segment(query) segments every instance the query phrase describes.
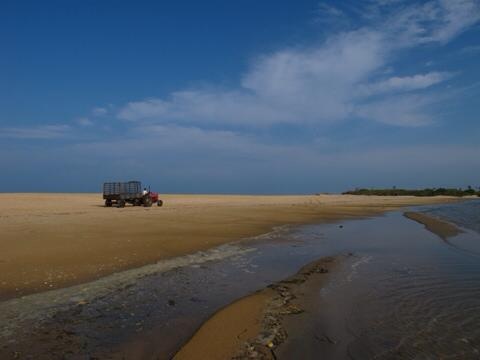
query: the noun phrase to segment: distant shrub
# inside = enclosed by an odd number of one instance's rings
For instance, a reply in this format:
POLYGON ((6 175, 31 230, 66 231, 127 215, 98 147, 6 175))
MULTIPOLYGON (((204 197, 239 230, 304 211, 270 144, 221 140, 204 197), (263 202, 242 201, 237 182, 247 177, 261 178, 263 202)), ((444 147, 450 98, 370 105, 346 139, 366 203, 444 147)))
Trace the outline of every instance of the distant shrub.
POLYGON ((365 195, 388 196, 452 196, 459 197, 476 195, 480 198, 480 191, 476 191, 470 187, 466 189, 446 188, 440 188, 410 189, 399 189, 395 188, 389 189, 368 189, 364 188, 347 191, 342 194, 357 195, 365 195))

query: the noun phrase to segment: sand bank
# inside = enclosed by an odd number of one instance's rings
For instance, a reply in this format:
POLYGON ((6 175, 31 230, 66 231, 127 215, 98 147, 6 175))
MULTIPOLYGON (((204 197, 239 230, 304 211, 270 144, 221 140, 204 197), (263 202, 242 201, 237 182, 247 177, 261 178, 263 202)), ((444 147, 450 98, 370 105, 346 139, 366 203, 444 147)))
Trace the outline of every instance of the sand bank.
POLYGON ((462 230, 453 224, 439 219, 428 215, 424 213, 416 212, 405 212, 404 216, 421 224, 425 226, 425 228, 438 236, 444 240, 462 233, 462 230))
POLYGON ((319 290, 324 283, 330 270, 345 256, 340 256, 336 258, 329 257, 320 259, 305 266, 295 275, 272 285, 265 289, 234 303, 218 312, 197 331, 192 338, 177 354, 173 359, 237 359, 252 358, 275 359, 277 350, 288 338, 290 330, 286 320, 292 317, 291 321, 296 321, 297 315, 304 313, 304 304, 308 298, 312 297, 312 292, 319 290))
POLYGON ((259 334, 262 329, 262 323, 263 315, 274 293, 271 289, 267 289, 252 295, 241 299, 216 313, 211 319, 207 321, 185 346, 175 355, 174 360, 181 360, 208 359, 215 360, 222 360, 231 358, 247 341, 253 339, 259 334))
POLYGON ((100 194, 0 194, 0 300, 91 281, 112 273, 141 266, 161 260, 211 248, 235 240, 268 232, 278 225, 336 221, 340 219, 372 215, 404 206, 448 202, 457 199, 442 197, 429 198, 327 195, 311 196, 252 196, 218 195, 164 195, 165 207, 147 207, 105 208, 100 194))

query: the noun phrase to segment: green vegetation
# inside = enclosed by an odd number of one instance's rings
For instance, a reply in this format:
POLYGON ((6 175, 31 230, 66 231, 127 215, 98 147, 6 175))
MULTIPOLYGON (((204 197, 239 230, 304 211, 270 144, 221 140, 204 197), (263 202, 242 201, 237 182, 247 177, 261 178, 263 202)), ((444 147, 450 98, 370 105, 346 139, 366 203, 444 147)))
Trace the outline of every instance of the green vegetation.
POLYGON ((477 191, 470 186, 466 189, 446 188, 429 188, 412 190, 406 189, 399 189, 395 188, 389 189, 367 189, 363 188, 344 192, 343 194, 358 195, 365 195, 388 196, 441 196, 439 195, 448 196, 452 196, 459 197, 476 195, 480 197, 480 189, 477 191))

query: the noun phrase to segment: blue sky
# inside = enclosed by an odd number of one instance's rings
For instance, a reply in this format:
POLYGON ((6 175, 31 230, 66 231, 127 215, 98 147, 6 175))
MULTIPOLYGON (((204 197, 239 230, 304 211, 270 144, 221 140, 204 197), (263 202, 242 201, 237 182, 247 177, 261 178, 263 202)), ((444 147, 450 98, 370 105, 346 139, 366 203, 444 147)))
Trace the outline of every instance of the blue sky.
POLYGON ((367 1, 254 1, 230 2, 218 1, 140 2, 104 1, 6 1, 0 13, 0 167, 0 191, 99 191, 102 181, 140 179, 162 192, 231 193, 294 193, 335 192, 357 187, 480 186, 480 0, 435 0, 429 1, 371 0, 367 1))

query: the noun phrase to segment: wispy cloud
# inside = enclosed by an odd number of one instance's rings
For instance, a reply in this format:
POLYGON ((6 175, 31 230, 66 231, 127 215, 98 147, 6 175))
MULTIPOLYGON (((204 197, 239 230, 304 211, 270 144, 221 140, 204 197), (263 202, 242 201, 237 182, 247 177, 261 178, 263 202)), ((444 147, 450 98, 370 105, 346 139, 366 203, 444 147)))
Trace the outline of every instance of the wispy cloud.
POLYGON ((165 99, 149 99, 127 104, 117 115, 122 119, 132 120, 179 121, 189 123, 206 123, 252 125, 261 126, 282 123, 328 122, 346 118, 351 110, 350 98, 353 94, 353 86, 379 66, 382 61, 378 53, 382 51, 377 34, 361 31, 339 35, 320 48, 299 49, 287 49, 259 58, 249 72, 245 74, 239 88, 229 91, 205 89, 177 91, 165 99))
MULTIPOLYGON (((163 123, 176 122, 188 124, 230 124, 256 126, 265 126, 277 123, 300 124, 304 123, 321 124, 343 121, 360 116, 365 119, 400 126, 423 125, 433 121, 425 109, 429 101, 416 101, 412 103, 394 97, 388 98, 389 94, 397 91, 412 92, 427 89, 452 77, 452 73, 439 71, 422 74, 401 75, 392 74, 388 79, 379 79, 379 75, 387 68, 398 52, 427 43, 436 43, 440 45, 447 42, 479 20, 480 8, 477 1, 459 1, 444 0, 427 2, 421 5, 405 5, 401 2, 376 3, 377 16, 373 11, 369 25, 355 30, 342 32, 332 35, 319 45, 288 48, 258 57, 243 77, 238 87, 231 89, 204 88, 175 91, 165 98, 153 98, 131 102, 122 107, 117 115, 120 119, 163 123), (404 116, 397 116, 395 122, 383 117, 383 106, 368 97, 380 95, 385 96, 381 103, 403 108, 404 116)), ((325 15, 333 17, 343 16, 343 12, 331 5, 321 4, 320 8, 325 15)), ((422 95, 416 94, 414 99, 421 99, 422 95)), ((432 94, 425 94, 430 99, 432 94)))
POLYGON ((76 123, 81 126, 90 126, 94 124, 93 121, 86 117, 81 117, 77 119, 76 118, 76 123))
POLYGON ((0 128, 0 137, 6 138, 25 139, 43 139, 47 140, 65 137, 70 131, 71 127, 67 125, 41 125, 43 126, 25 127, 8 127, 0 128))
POLYGON ((406 92, 414 90, 425 89, 437 84, 444 82, 454 76, 454 74, 449 72, 431 72, 423 74, 418 74, 411 76, 400 77, 396 76, 388 78, 388 79, 366 85, 363 89, 365 95, 369 95, 381 93, 397 92, 399 91, 406 92))
POLYGON ((95 116, 103 116, 107 114, 108 114, 108 109, 105 107, 96 107, 92 109, 92 115, 95 116))
POLYGON ((326 3, 319 3, 317 8, 317 12, 322 15, 330 17, 332 16, 335 17, 343 16, 345 15, 343 11, 336 7, 326 3))
POLYGON ((335 36, 319 47, 296 49, 286 49, 258 58, 252 67, 243 77, 240 88, 231 90, 199 89, 178 91, 163 99, 150 99, 129 103, 118 112, 119 118, 129 120, 181 121, 185 122, 202 123, 244 124, 259 126, 280 123, 328 122, 346 118, 352 110, 351 98, 356 84, 367 79, 368 75, 383 65, 381 36, 374 32, 362 30, 335 36))
POLYGON ((460 52, 463 54, 475 54, 480 53, 480 45, 473 45, 471 46, 467 46, 463 48, 462 48, 460 52))
POLYGON ((411 46, 416 44, 433 43, 431 42, 446 43, 467 29, 480 20, 480 2, 477 0, 433 0, 420 3, 404 1, 377 1, 373 2, 375 6, 369 8, 368 15, 382 27, 388 27, 388 31, 392 37, 396 40, 397 45, 411 46), (388 5, 389 14, 385 14, 382 10, 384 5, 388 5))
POLYGON ((319 24, 323 26, 327 26, 332 29, 337 29, 341 27, 347 27, 351 25, 350 19, 346 13, 338 7, 324 2, 320 2, 317 6, 314 15, 313 23, 319 24))
POLYGON ((406 95, 397 95, 394 97, 387 97, 383 99, 369 102, 363 105, 359 105, 357 111, 357 115, 364 119, 372 119, 386 124, 398 126, 406 126, 410 127, 423 126, 431 124, 433 116, 429 113, 427 109, 430 104, 434 103, 437 99, 433 97, 411 94, 406 95))

